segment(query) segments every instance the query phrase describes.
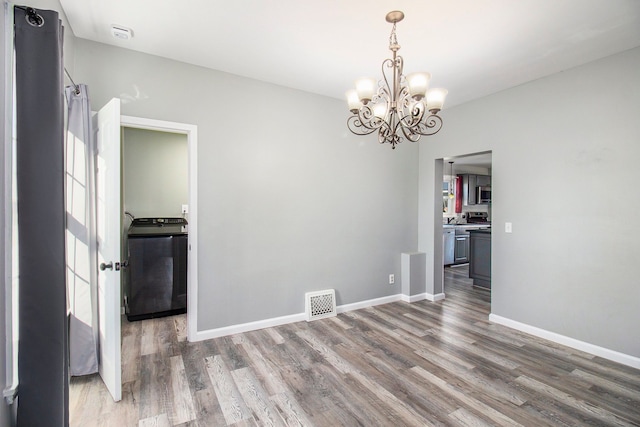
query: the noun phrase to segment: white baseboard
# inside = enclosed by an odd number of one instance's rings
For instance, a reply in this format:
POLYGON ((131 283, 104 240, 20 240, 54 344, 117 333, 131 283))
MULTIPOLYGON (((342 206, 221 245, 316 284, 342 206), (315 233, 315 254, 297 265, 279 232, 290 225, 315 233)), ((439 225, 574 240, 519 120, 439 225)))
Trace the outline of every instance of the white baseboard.
POLYGON ((638 369, 640 369, 640 358, 622 353, 585 342, 549 331, 543 329, 519 322, 493 314, 489 314, 489 321, 499 324, 560 344, 582 351, 638 369))
POLYGON ((360 309, 393 302, 400 301, 401 297, 400 294, 383 297, 375 299, 367 300, 355 303, 343 305, 337 307, 337 313, 342 313, 360 309))
POLYGON ((262 329, 306 320, 306 315, 303 311, 303 313, 267 319, 248 323, 233 325, 225 327, 196 332, 196 336, 194 341, 199 341, 221 337, 239 333, 262 329))
MULTIPOLYGON (((196 332, 194 341, 199 341, 221 337, 239 333, 247 332, 306 320, 306 313, 300 313, 291 315, 279 317, 225 327, 196 332)), ((390 296, 343 305, 336 307, 337 313, 341 313, 388 303, 403 300, 399 294, 390 296)))
POLYGON ((437 294, 425 294, 425 299, 430 300, 428 301, 434 302, 445 299, 445 294, 443 293, 439 293, 437 294))
POLYGON ((420 293, 422 294, 412 295, 408 295, 402 294, 401 296, 401 300, 408 303, 413 303, 419 301, 421 301, 427 299, 427 294, 425 293, 420 293))

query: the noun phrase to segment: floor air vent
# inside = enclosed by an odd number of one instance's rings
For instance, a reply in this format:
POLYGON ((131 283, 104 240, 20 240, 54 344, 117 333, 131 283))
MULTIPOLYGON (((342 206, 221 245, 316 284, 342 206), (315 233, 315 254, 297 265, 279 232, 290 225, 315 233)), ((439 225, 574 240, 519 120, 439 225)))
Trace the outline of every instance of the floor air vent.
POLYGON ((315 320, 335 316, 337 315, 336 309, 335 294, 335 289, 328 289, 330 290, 325 290, 313 292, 309 292, 305 294, 305 305, 307 321, 315 320))

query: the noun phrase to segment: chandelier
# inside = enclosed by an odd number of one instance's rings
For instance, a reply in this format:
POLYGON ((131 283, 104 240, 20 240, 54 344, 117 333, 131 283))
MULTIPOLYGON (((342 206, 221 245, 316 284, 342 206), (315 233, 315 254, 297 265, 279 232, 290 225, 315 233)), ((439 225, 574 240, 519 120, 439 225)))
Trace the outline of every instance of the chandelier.
POLYGON ((367 135, 377 131, 379 144, 390 143, 393 148, 405 139, 412 142, 417 142, 421 136, 430 136, 435 134, 441 129, 443 122, 437 114, 442 108, 447 93, 446 89, 436 88, 428 89, 431 74, 424 72, 403 75, 403 58, 396 53, 400 48, 396 35, 396 23, 404 19, 404 13, 400 11, 391 11, 386 16, 386 21, 393 24, 388 46, 392 53, 392 58, 385 59, 382 64, 383 82, 372 78, 361 78, 356 81, 356 89, 346 92, 349 109, 352 114, 347 121, 348 130, 357 135, 367 135))

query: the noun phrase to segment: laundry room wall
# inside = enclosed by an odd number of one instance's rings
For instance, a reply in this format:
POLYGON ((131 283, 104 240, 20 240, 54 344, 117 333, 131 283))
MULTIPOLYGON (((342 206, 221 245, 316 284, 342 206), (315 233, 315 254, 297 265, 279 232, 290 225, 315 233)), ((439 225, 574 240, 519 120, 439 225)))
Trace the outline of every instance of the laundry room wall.
POLYGON ((137 217, 177 217, 182 216, 181 206, 188 203, 188 143, 186 135, 181 134, 123 127, 122 131, 123 157, 123 184, 124 210, 137 217))

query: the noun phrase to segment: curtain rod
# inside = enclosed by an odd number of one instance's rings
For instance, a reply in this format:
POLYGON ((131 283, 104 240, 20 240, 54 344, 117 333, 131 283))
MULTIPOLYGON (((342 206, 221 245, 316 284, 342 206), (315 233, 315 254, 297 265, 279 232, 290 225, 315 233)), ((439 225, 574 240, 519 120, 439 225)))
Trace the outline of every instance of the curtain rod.
POLYGON ((66 68, 65 66, 64 70, 67 76, 71 82, 75 89, 75 94, 78 95, 80 94, 80 90, 78 85, 76 85, 66 68))
POLYGON ((35 8, 24 6, 14 6, 15 8, 23 10, 26 12, 25 20, 32 26, 37 27, 42 27, 44 24, 44 18, 39 14, 37 12, 35 8))
MULTIPOLYGON (((37 13, 36 9, 31 7, 19 6, 15 6, 15 7, 25 11, 27 13, 26 17, 29 24, 36 27, 42 27, 44 24, 44 18, 37 13)), ((80 90, 79 86, 75 83, 69 73, 65 66, 64 71, 71 82, 75 89, 75 94, 78 95, 80 94, 80 90)))

